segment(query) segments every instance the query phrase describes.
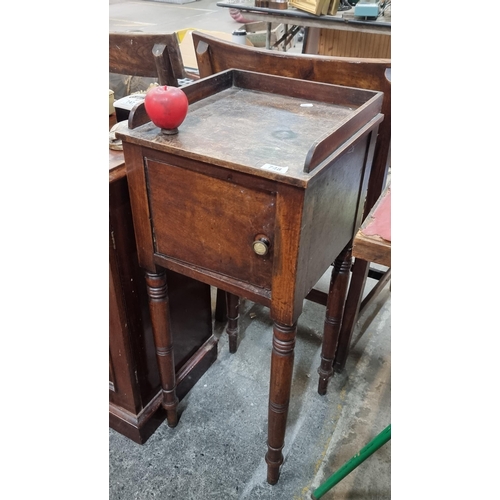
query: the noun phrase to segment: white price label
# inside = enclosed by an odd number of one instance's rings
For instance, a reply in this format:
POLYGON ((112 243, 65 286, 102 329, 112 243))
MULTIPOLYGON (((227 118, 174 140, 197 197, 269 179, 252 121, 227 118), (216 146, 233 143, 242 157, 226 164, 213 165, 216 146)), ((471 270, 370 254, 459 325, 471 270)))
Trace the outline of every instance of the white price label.
POLYGON ((122 98, 114 102, 115 109, 117 107, 131 111, 130 110, 139 102, 143 102, 145 98, 145 94, 137 94, 133 95, 130 95, 122 98))
POLYGON ((281 173, 286 173, 288 169, 288 167, 276 166, 277 165, 268 164, 264 164, 261 168, 261 169, 274 172, 281 173))

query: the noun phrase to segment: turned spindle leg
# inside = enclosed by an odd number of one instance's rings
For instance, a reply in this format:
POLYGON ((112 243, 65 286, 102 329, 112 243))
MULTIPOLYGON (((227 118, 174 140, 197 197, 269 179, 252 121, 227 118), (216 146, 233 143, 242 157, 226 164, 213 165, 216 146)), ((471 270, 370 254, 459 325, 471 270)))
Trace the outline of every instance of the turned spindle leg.
POLYGON ((275 323, 273 329, 273 344, 271 362, 271 370, 268 417, 268 449, 265 459, 268 467, 267 472, 267 480, 269 484, 276 484, 279 478, 279 470, 283 460, 282 450, 284 445, 285 430, 291 390, 296 332, 296 325, 291 326, 275 323))
POLYGON ((344 369, 348 355, 352 336, 358 316, 362 297, 369 270, 369 263, 360 259, 355 259, 352 269, 348 292, 344 310, 342 324, 340 330, 338 344, 334 359, 333 368, 335 372, 339 373, 344 369))
POLYGON ((170 427, 175 427, 178 422, 177 411, 178 399, 176 393, 176 383, 172 333, 171 331, 167 284, 165 270, 158 273, 152 273, 146 272, 146 281, 155 347, 163 394, 162 405, 167 414, 167 422, 170 427))
POLYGON ((319 375, 318 392, 321 395, 325 395, 327 390, 328 381, 333 374, 333 362, 337 346, 349 279, 349 273, 351 265, 351 248, 349 244, 340 254, 335 261, 333 267, 327 301, 327 306, 324 325, 324 331, 321 356, 321 363, 318 371, 319 375))
POLYGON ((239 308, 240 302, 239 296, 229 293, 226 294, 227 300, 227 326, 226 331, 228 335, 229 341, 229 352, 234 353, 237 351, 238 333, 239 308))

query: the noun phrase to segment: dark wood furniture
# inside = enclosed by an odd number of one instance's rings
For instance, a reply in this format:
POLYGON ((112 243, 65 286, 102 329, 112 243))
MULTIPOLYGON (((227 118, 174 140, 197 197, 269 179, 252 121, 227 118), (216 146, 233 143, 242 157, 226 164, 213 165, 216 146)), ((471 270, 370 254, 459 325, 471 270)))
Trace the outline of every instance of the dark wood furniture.
MULTIPOLYGON (((352 293, 351 288, 357 286, 354 281, 349 282, 348 270, 350 263, 351 251, 353 257, 362 262, 373 262, 388 268, 375 287, 381 289, 389 282, 391 274, 391 190, 389 184, 378 199, 354 237, 352 248, 348 248, 335 262, 336 277, 332 279, 329 296, 329 306, 335 309, 337 316, 342 318, 341 322, 351 324, 355 323, 358 313, 357 309, 345 309, 341 306, 345 301, 347 292, 352 293)), ((332 359, 335 353, 348 339, 341 337, 340 330, 336 330, 322 346, 322 359, 332 359)), ((364 298, 364 302, 367 306, 374 298, 379 291, 374 289, 364 298)), ((326 391, 326 381, 321 387, 326 391)), ((358 294, 359 290, 355 288, 354 293, 358 294)), ((362 298, 357 296, 358 301, 362 298)))
POLYGON ((391 136, 391 83, 388 73, 391 69, 391 61, 387 59, 367 59, 284 53, 230 43, 201 32, 195 31, 192 34, 201 79, 232 68, 306 80, 380 91, 384 93, 382 109, 384 120, 380 125, 365 209, 365 217, 378 198, 385 184, 389 159, 391 136))
POLYGON ((389 184, 384 190, 379 199, 370 212, 354 238, 352 251, 353 257, 376 263, 391 268, 391 244, 392 240, 391 233, 391 188, 389 184))
POLYGON ((326 393, 328 381, 334 360, 339 359, 338 352, 342 350, 341 354, 345 364, 345 357, 349 347, 352 331, 342 330, 339 325, 348 325, 353 328, 360 311, 370 303, 390 280, 391 276, 391 232, 390 228, 391 208, 390 186, 387 186, 374 205, 350 244, 345 249, 335 261, 327 301, 327 322, 325 322, 325 336, 322 345, 320 376, 318 391, 321 395, 326 393), (388 267, 379 279, 377 284, 364 299, 359 308, 363 290, 354 278, 349 280, 352 256, 357 263, 372 262, 388 267), (331 328, 331 335, 326 335, 328 324, 329 309, 333 310, 332 316, 336 318, 335 328, 331 328), (359 307, 345 308, 346 298, 350 295, 359 307))
POLYGON ((158 78, 159 85, 179 86, 179 80, 190 79, 197 79, 198 75, 188 73, 184 66, 176 33, 163 33, 159 34, 126 32, 122 33, 114 32, 109 34, 109 72, 124 75, 158 78))
MULTIPOLYGON (((192 35, 197 57, 200 76, 206 77, 228 69, 233 68, 301 79, 380 91, 384 94, 382 108, 385 120, 380 124, 364 209, 364 217, 366 217, 383 190, 386 180, 389 161, 391 137, 391 83, 387 74, 391 67, 391 61, 382 59, 363 59, 286 53, 244 46, 223 41, 204 33, 195 31, 192 35)), ((338 304, 342 309, 336 312, 341 315, 345 306, 345 318, 340 327, 339 342, 334 359, 323 360, 320 376, 319 389, 320 393, 325 394, 327 381, 334 373, 344 369, 358 312, 369 303, 390 278, 390 271, 381 276, 370 270, 369 262, 357 257, 352 268, 351 283, 345 305, 338 304), (366 300, 361 300, 367 277, 370 272, 379 280, 378 284, 366 300)), ((314 289, 308 294, 307 299, 326 305, 328 295, 319 290, 314 289)), ((348 274, 351 270, 350 262, 351 254, 345 253, 347 262, 343 264, 339 260, 333 277, 337 280, 337 274, 342 269, 348 274)), ((331 328, 331 320, 326 320, 325 328, 331 328)))
MULTIPOLYGON (((144 276, 138 264, 123 152, 110 151, 109 156, 109 426, 138 443, 144 443, 166 418, 161 403, 162 394, 153 338, 144 276)), ((167 278, 170 289, 170 303, 172 328, 176 353, 175 367, 178 383, 177 393, 179 398, 183 397, 217 358, 217 342, 212 333, 210 286, 169 270, 167 278)))
MULTIPOLYGON (((138 263, 123 152, 109 151, 109 228, 110 232, 109 289, 110 293, 109 314, 110 381, 109 388, 109 426, 138 443, 144 443, 166 417, 161 405, 162 393, 144 277, 138 263)), ((217 343, 212 331, 210 286, 170 271, 165 275, 171 291, 170 302, 172 328, 176 349, 175 370, 178 381, 178 397, 182 398, 215 360, 217 356, 217 343)), ((176 34, 109 33, 109 72, 126 75, 158 78, 161 85, 179 86, 179 80, 187 76, 183 66, 176 34)), ((110 116, 110 128, 116 121, 115 116, 110 116)))
MULTIPOLYGON (((163 401, 169 425, 177 425, 176 378, 171 357, 173 353, 165 270, 172 270, 222 289, 237 297, 244 297, 269 307, 274 322, 270 379, 267 462, 269 483, 275 484, 279 477, 291 387, 297 319, 301 313, 304 298, 359 228, 363 212, 362 207, 376 142, 383 96, 376 92, 236 70, 229 70, 187 85, 183 88, 189 100, 189 112, 177 135, 166 136, 150 122, 118 133, 123 142, 140 265, 146 272, 155 340, 161 366, 163 401)), ((233 332, 233 348, 237 345, 237 332, 233 332)))

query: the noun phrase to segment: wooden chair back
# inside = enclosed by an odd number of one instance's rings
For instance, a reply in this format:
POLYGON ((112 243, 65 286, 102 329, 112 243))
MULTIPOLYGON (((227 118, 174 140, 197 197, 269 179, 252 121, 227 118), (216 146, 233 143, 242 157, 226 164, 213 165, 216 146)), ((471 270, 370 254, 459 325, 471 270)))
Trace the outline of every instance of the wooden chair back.
POLYGON ((124 75, 158 78, 160 85, 179 86, 178 81, 187 77, 183 63, 176 32, 156 34, 136 32, 120 33, 109 33, 109 72, 124 75))
POLYGON ((228 42, 195 30, 192 34, 199 72, 201 78, 232 68, 259 72, 288 77, 380 91, 384 93, 382 111, 384 119, 380 126, 368 189, 365 211, 365 217, 380 195, 385 184, 390 150, 391 128, 391 83, 387 76, 387 72, 391 67, 391 59, 367 59, 290 53, 257 48, 228 42))

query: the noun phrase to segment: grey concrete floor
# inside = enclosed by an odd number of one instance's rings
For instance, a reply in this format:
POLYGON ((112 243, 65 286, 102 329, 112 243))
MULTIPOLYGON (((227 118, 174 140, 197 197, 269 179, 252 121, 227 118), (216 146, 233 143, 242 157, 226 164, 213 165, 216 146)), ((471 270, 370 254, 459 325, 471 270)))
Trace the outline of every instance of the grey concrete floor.
MULTIPOLYGON (((214 323, 215 334, 220 337, 218 359, 180 403, 180 422, 174 430, 163 423, 144 445, 139 445, 109 429, 109 500, 156 499, 267 499, 300 500, 311 498, 311 492, 380 432, 391 422, 390 331, 391 306, 390 291, 387 287, 360 318, 354 335, 350 354, 345 371, 331 379, 327 396, 318 396, 317 385, 323 323, 325 308, 306 300, 298 325, 291 403, 289 413, 283 463, 279 482, 272 487, 266 481, 267 400, 268 396, 272 327, 268 309, 248 301, 241 302, 240 343, 237 353, 230 355, 223 324, 214 323)), ((331 490, 322 497, 326 500, 387 499, 391 497, 391 442, 380 449, 331 490)), ((319 286, 324 289, 329 276, 325 276, 319 286)), ((369 279, 368 289, 375 283, 369 279)))
POLYGON ((122 31, 167 32, 177 31, 186 28, 196 28, 204 30, 219 31, 230 33, 241 25, 231 18, 227 9, 215 6, 219 0, 198 0, 184 4, 167 3, 160 1, 138 0, 109 0, 109 31, 122 31))
MULTIPOLYGON (((109 500, 178 499, 270 499, 299 500, 311 498, 311 492, 391 422, 391 348, 390 332, 391 304, 390 291, 387 287, 358 321, 346 370, 332 379, 326 396, 318 396, 317 383, 325 307, 306 301, 298 325, 292 393, 284 451, 285 459, 278 484, 271 486, 266 481, 267 406, 272 329, 268 309, 248 301, 241 302, 240 343, 237 353, 229 354, 224 325, 214 324, 215 334, 220 337, 218 359, 180 403, 180 422, 174 430, 163 423, 142 447, 110 429, 109 434, 109 500)), ((230 33, 241 25, 232 19, 227 10, 216 6, 217 0, 199 0, 185 4, 173 4, 156 1, 109 0, 109 31, 168 32, 191 28, 230 33)), ((391 495, 391 448, 390 441, 324 496, 325 500, 389 499, 391 495)), ((324 290, 328 285, 328 275, 319 284, 324 290)))

